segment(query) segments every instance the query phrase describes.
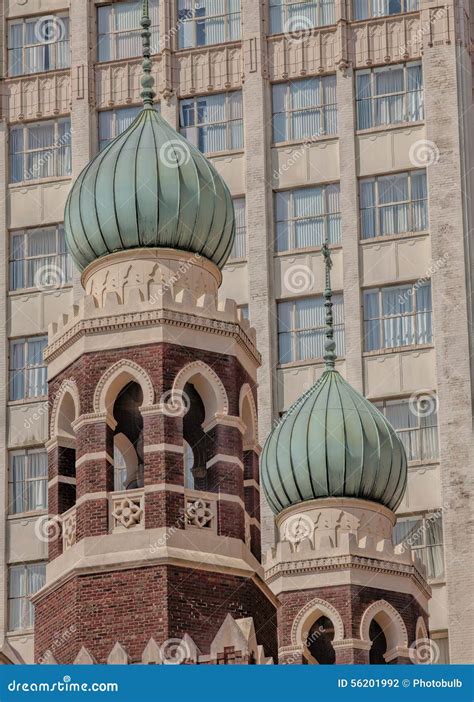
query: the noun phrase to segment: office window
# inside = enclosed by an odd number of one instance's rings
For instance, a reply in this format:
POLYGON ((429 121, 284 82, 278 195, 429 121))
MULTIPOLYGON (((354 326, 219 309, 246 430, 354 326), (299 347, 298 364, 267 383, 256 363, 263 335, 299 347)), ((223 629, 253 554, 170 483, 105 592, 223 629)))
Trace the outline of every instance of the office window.
POLYGON ((339 184, 297 189, 275 193, 275 208, 276 250, 281 251, 320 246, 327 240, 332 244, 338 243, 340 239, 340 191, 339 184))
POLYGON ((247 253, 246 215, 245 198, 236 198, 233 200, 235 215, 235 238, 233 247, 230 255, 229 260, 236 259, 242 259, 246 257, 247 253))
POLYGON ((9 510, 11 514, 42 510, 47 508, 47 497, 48 465, 47 454, 44 449, 15 451, 10 453, 9 490, 9 510))
POLYGON ((47 392, 47 371, 43 358, 43 352, 47 344, 47 337, 31 337, 10 342, 10 400, 16 400, 46 396, 47 392))
POLYGON ((408 172, 360 180, 360 196, 361 238, 366 239, 378 236, 391 235, 409 232, 425 231, 428 227, 427 179, 425 170, 408 172))
POLYGON ((71 128, 69 119, 61 119, 40 122, 21 126, 17 126, 10 129, 10 182, 15 183, 53 177, 66 176, 71 175, 71 128))
POLYGON ((8 25, 8 71, 10 76, 16 76, 70 67, 69 27, 69 19, 67 15, 60 14, 58 15, 50 15, 10 21, 8 25))
MULTIPOLYGON (((97 7, 98 29, 98 61, 102 62, 142 56, 142 43, 140 22, 142 14, 142 0, 134 0, 130 2, 117 2, 113 4, 97 7)), ((151 27, 151 53, 158 53, 160 49, 159 44, 159 5, 158 0, 149 0, 151 27)))
MULTIPOLYGON (((324 354, 324 346, 326 330, 325 317, 324 296, 297 299, 278 303, 278 319, 279 363, 287 363, 297 361, 322 358, 324 354)), ((333 310, 336 346, 336 351, 339 356, 344 355, 344 329, 343 296, 337 294, 333 296, 333 310)))
POLYGON ((436 401, 434 397, 421 397, 406 399, 385 401, 376 404, 396 431, 404 446, 408 461, 417 461, 436 460, 438 456, 438 426, 436 401))
POLYGON ((357 129, 368 129, 376 126, 419 121, 424 119, 423 100, 423 78, 421 61, 356 71, 356 80, 357 129))
POLYGON ((269 10, 270 16, 270 34, 286 33, 297 34, 299 32, 305 33, 309 28, 330 25, 335 23, 335 0, 270 0, 269 10))
POLYGON ((364 296, 364 311, 365 345, 366 351, 380 349, 432 343, 433 336, 432 329, 432 315, 431 282, 389 287, 365 291, 364 296))
POLYGON ((19 630, 32 629, 34 625, 34 607, 29 598, 37 592, 44 586, 45 582, 46 567, 44 563, 36 563, 9 566, 9 587, 8 594, 9 616, 9 631, 19 630))
POLYGON ((135 119, 141 110, 141 106, 134 106, 132 107, 120 108, 113 110, 101 111, 98 116, 99 120, 99 150, 101 150, 111 141, 126 130, 135 119))
POLYGON ((73 274, 72 260, 67 251, 65 240, 64 228, 62 224, 36 229, 12 232, 10 240, 10 290, 14 291, 26 288, 36 288, 40 289, 57 288, 72 282, 73 274))
POLYGON ((243 148, 243 126, 242 95, 241 90, 202 97, 180 100, 180 132, 204 153, 212 153, 243 148))
POLYGON ((439 579, 444 577, 443 530, 442 517, 441 512, 422 515, 416 517, 400 518, 396 522, 393 533, 393 539, 394 545, 403 544, 407 549, 411 549, 426 566, 428 578, 433 579, 439 579))
POLYGON ((273 138, 274 143, 313 138, 324 135, 336 134, 337 128, 336 83, 335 76, 330 76, 301 79, 290 82, 276 84, 272 86, 273 138))
POLYGON ((193 0, 178 0, 178 14, 179 48, 185 48, 216 44, 241 39, 241 15, 240 0, 201 0, 197 3, 193 0))
POLYGON ((417 11, 419 8, 419 0, 353 0, 353 20, 362 20, 376 17, 387 16, 400 13, 417 11))

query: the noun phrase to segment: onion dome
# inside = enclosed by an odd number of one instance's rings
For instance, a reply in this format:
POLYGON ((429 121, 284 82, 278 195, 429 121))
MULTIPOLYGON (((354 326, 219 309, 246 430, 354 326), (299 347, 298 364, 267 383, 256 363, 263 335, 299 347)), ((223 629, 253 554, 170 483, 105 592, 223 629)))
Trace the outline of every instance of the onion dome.
POLYGON ((376 502, 393 510, 397 508, 405 491, 407 479, 407 460, 403 445, 392 426, 377 408, 347 383, 335 369, 335 347, 333 335, 332 307, 329 270, 331 266, 329 250, 326 244, 323 250, 326 261, 326 338, 325 353, 326 369, 316 384, 293 404, 269 436, 263 449, 261 465, 262 484, 272 510, 277 513, 288 507, 305 501, 330 497, 356 498, 376 502))
POLYGON ((106 146, 85 168, 74 183, 66 203, 65 226, 67 247, 78 267, 82 269, 102 256, 119 251, 141 247, 164 247, 195 253, 208 259, 220 267, 224 265, 231 251, 234 239, 234 210, 230 193, 224 181, 204 155, 171 127, 153 108, 153 79, 151 75, 150 40, 148 4, 145 0, 142 22, 144 54, 142 86, 143 109, 128 129, 106 146))

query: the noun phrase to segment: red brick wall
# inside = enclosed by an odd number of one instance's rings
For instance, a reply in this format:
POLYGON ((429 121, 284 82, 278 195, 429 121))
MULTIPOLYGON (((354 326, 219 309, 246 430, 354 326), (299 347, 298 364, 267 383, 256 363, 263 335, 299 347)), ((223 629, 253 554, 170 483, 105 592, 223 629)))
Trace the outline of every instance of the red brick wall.
POLYGON ((50 648, 55 637, 69 629, 74 632, 61 647, 53 651, 58 663, 71 663, 84 645, 99 663, 106 663, 108 655, 118 640, 134 662, 140 662, 143 651, 152 636, 159 645, 170 638, 181 638, 188 632, 203 654, 209 653, 211 643, 228 612, 235 618, 254 617, 258 643, 264 646, 266 655, 277 656, 276 615, 272 604, 251 579, 222 574, 162 565, 105 573, 76 576, 36 604, 35 655, 36 661, 50 648))
MULTIPOLYGON (((394 607, 401 616, 406 626, 409 646, 416 638, 415 628, 418 616, 423 616, 428 629, 427 615, 411 595, 384 590, 373 587, 364 587, 353 585, 338 586, 295 591, 287 593, 282 593, 279 597, 282 605, 278 612, 279 646, 291 646, 291 632, 294 620, 302 607, 314 598, 319 598, 328 602, 339 612, 344 624, 344 638, 360 639, 360 623, 365 610, 375 601, 385 600, 394 607)), ((364 657, 363 651, 360 656, 364 657)))

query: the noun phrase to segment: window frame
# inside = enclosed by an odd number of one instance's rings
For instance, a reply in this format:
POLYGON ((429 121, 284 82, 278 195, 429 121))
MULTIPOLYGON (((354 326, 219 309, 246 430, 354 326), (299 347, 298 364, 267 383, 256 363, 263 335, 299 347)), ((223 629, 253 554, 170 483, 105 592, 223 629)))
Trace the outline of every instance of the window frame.
POLYGON ((186 9, 180 10, 180 4, 178 0, 177 5, 177 24, 178 28, 177 37, 178 51, 183 50, 188 50, 194 48, 201 48, 207 46, 214 46, 225 43, 237 42, 241 40, 242 30, 241 16, 242 16, 241 6, 239 12, 229 12, 231 0, 223 0, 225 7, 224 13, 211 14, 200 17, 196 17, 196 3, 191 2, 191 6, 190 10, 186 9), (211 42, 198 43, 197 38, 197 25, 205 20, 213 19, 224 18, 224 40, 217 42, 211 42), (192 25, 192 42, 188 45, 182 45, 181 38, 181 30, 188 25, 192 25), (230 20, 231 16, 238 17, 239 32, 237 38, 230 38, 230 28, 231 24, 230 20), (180 12, 190 12, 191 16, 184 19, 180 18, 180 12))
POLYGON ((9 294, 21 294, 30 290, 44 290, 70 287, 73 283, 73 262, 65 244, 65 231, 63 223, 57 223, 48 226, 11 230, 9 234, 9 294), (52 263, 45 263, 44 268, 50 265, 61 273, 60 285, 53 284, 49 286, 42 284, 40 289, 34 282, 30 285, 28 283, 32 282, 29 278, 29 262, 42 260, 53 259, 52 263), (54 253, 34 256, 28 254, 28 237, 34 232, 55 229, 56 248, 54 253), (22 279, 25 285, 18 287, 13 287, 14 274, 13 269, 16 264, 22 267, 22 279), (13 239, 23 237, 21 248, 23 257, 13 258, 16 248, 13 239), (63 237, 63 250, 61 250, 61 233, 63 237))
MULTIPOLYGON (((410 464, 430 464, 439 462, 439 436, 437 407, 435 403, 435 411, 425 417, 435 417, 435 423, 422 425, 422 415, 418 412, 410 412, 416 425, 401 428, 395 428, 396 433, 402 441, 406 451, 407 459, 410 464), (424 435, 431 430, 433 431, 436 438, 435 443, 435 457, 427 457, 423 455, 426 452, 425 445, 429 444, 429 440, 424 435), (411 447, 415 446, 417 456, 411 459, 406 447, 406 443, 409 443, 411 447), (401 435, 408 437, 408 442, 404 441, 401 435)), ((373 403, 386 418, 387 416, 387 407, 402 404, 406 404, 410 407, 415 401, 418 408, 424 397, 420 395, 415 397, 395 398, 391 398, 378 401, 373 403)))
POLYGON ((143 107, 139 105, 126 105, 98 111, 97 124, 97 129, 98 149, 100 153, 110 142, 125 131, 118 132, 117 127, 117 113, 123 110, 135 110, 136 112, 135 116, 132 120, 136 118, 143 107), (109 114, 112 116, 111 131, 113 134, 109 139, 101 139, 101 122, 102 116, 109 114))
POLYGON ((236 217, 235 237, 233 246, 230 254, 227 263, 236 263, 247 259, 248 252, 247 229, 247 221, 246 200, 245 196, 232 198, 235 207, 236 202, 243 203, 243 216, 244 222, 243 226, 238 226, 236 217), (242 246, 243 241, 243 255, 233 255, 240 251, 239 246, 242 246))
POLYGON ((359 204, 359 216, 360 238, 361 242, 407 235, 411 235, 424 233, 429 231, 429 213, 428 180, 426 169, 413 169, 406 171, 360 178, 358 182, 359 204), (381 211, 394 207, 407 206, 407 213, 408 227, 406 231, 382 233, 381 228, 381 211), (386 202, 381 204, 380 199, 380 183, 395 177, 406 176, 407 176, 407 187, 408 199, 404 200, 386 202), (413 193, 413 174, 424 174, 425 179, 426 197, 422 199, 414 199, 412 195, 413 193), (362 202, 362 187, 364 183, 373 183, 375 187, 374 199, 375 203, 373 206, 363 207, 362 202), (374 236, 366 235, 364 231, 364 217, 363 212, 373 210, 375 215, 375 232, 374 236), (415 229, 414 223, 415 219, 414 212, 417 203, 424 203, 424 217, 426 221, 426 228, 422 229, 415 229))
POLYGON ((446 577, 446 569, 444 544, 445 540, 444 536, 444 520, 442 510, 436 511, 428 511, 417 514, 403 515, 397 516, 397 522, 421 522, 415 533, 419 532, 421 534, 423 541, 422 545, 411 545, 406 538, 394 546, 402 544, 419 557, 424 564, 427 570, 427 577, 429 582, 444 582, 446 577), (441 549, 442 559, 442 572, 439 576, 434 575, 430 575, 428 567, 428 560, 423 558, 419 552, 428 553, 430 549, 441 549), (426 537, 429 530, 426 526, 426 521, 435 521, 441 519, 441 543, 427 543, 426 537))
POLYGON ((54 71, 69 70, 71 63, 70 30, 70 21, 69 12, 64 11, 46 15, 42 15, 31 17, 24 17, 8 20, 7 33, 7 78, 17 78, 28 75, 37 75, 41 73, 47 73, 54 71), (26 26, 33 23, 35 24, 45 19, 50 20, 54 18, 54 27, 65 27, 67 38, 58 40, 40 42, 31 44, 26 44, 26 26), (51 46, 54 50, 50 53, 54 57, 49 68, 36 71, 24 71, 27 65, 26 56, 26 51, 43 46, 51 46), (10 47, 11 39, 10 28, 15 25, 17 26, 22 25, 22 42, 21 47, 10 47), (17 50, 21 50, 21 72, 17 73, 13 73, 11 69, 11 64, 12 54, 17 50), (66 51, 67 57, 66 65, 62 66, 58 66, 58 43, 67 45, 66 51), (67 20, 66 24, 63 20, 67 20))
POLYGON ((371 0, 366 0, 367 6, 367 16, 361 17, 356 17, 355 7, 357 3, 353 0, 351 4, 351 20, 355 22, 377 19, 416 12, 420 12, 420 4, 419 0, 400 0, 401 9, 396 12, 391 12, 380 14, 373 14, 371 11, 371 0), (407 7, 410 3, 419 5, 411 10, 407 7))
MULTIPOLYGON (((323 355, 315 357, 298 358, 297 343, 298 335, 302 333, 317 332, 324 339, 327 329, 324 321, 320 326, 312 327, 296 327, 296 311, 298 302, 314 299, 315 300, 324 300, 324 295, 308 295, 286 299, 277 300, 277 329, 278 351, 278 366, 285 366, 291 364, 309 364, 323 360, 323 355), (289 303, 292 305, 291 312, 291 325, 288 329, 280 330, 280 305, 289 303), (280 337, 285 334, 290 335, 291 341, 291 360, 282 360, 280 344, 280 337)), ((344 348, 345 336, 345 324, 343 320, 342 322, 334 322, 334 335, 337 342, 338 333, 342 332, 342 344, 344 348)), ((343 291, 333 293, 333 305, 342 302, 342 318, 344 321, 344 302, 343 291)), ((338 349, 337 355, 342 358, 344 355, 344 349, 338 349)))
POLYGON ((363 313, 364 335, 364 353, 369 354, 378 353, 393 349, 399 349, 410 348, 416 346, 433 346, 433 315, 432 290, 430 290, 431 308, 423 312, 417 311, 416 297, 418 293, 418 289, 425 286, 431 286, 431 279, 420 284, 420 282, 409 283, 376 287, 363 290, 363 313), (396 318, 409 318, 411 321, 411 337, 415 340, 410 344, 402 344, 395 346, 384 346, 385 336, 384 320, 396 318), (390 315, 383 315, 383 291, 395 290, 400 291, 398 295, 405 295, 409 298, 413 298, 413 304, 410 312, 390 315), (421 343, 417 342, 417 317, 421 314, 429 314, 431 325, 431 341, 421 343), (367 349, 367 341, 370 336, 367 330, 369 322, 378 321, 378 330, 380 346, 374 349, 367 349), (366 318, 366 296, 378 292, 378 316, 374 317, 366 318), (410 295, 409 290, 414 291, 410 295))
MULTIPOLYGON (((96 63, 101 64, 118 61, 126 61, 142 57, 141 46, 141 41, 139 52, 135 55, 123 57, 117 57, 117 39, 120 35, 133 34, 141 35, 142 29, 140 25, 135 29, 116 30, 116 9, 117 5, 134 4, 138 4, 132 0, 122 0, 119 2, 111 2, 100 5, 96 5, 96 24, 97 28, 96 39, 96 63), (105 10, 106 8, 110 8, 114 29, 106 33, 99 33, 100 21, 99 16, 101 11, 105 10), (102 40, 109 36, 110 58, 105 59, 100 59, 100 48, 102 40)), ((150 28, 151 36, 151 55, 155 55, 161 52, 160 39, 160 24, 158 18, 158 24, 151 24, 150 28), (153 51, 154 47, 158 47, 158 51, 153 51)), ((159 18, 159 0, 155 1, 158 9, 157 13, 159 18)), ((150 0, 150 11, 152 4, 155 0, 150 0)), ((150 16, 153 22, 153 12, 150 12, 150 16)))
POLYGON ((242 89, 232 91, 223 91, 216 93, 188 98, 180 99, 179 104, 179 128, 180 134, 190 141, 199 151, 200 130, 211 125, 217 125, 224 124, 226 128, 226 148, 218 151, 201 151, 201 153, 208 155, 232 152, 239 152, 244 150, 244 129, 243 98, 242 89), (204 122, 195 121, 199 118, 199 111, 198 100, 205 100, 222 95, 226 96, 224 105, 225 113, 225 121, 220 120, 204 122), (240 94, 240 105, 242 109, 242 116, 232 118, 232 96, 236 94, 240 94), (193 115, 194 120, 192 125, 182 126, 184 113, 181 110, 192 103, 193 115), (241 146, 232 145, 232 132, 231 125, 240 123, 240 136, 241 146), (186 132, 191 129, 195 130, 196 138, 186 132))
POLYGON ((340 182, 333 182, 319 185, 312 185, 301 187, 288 188, 284 190, 274 191, 274 250, 277 255, 282 255, 294 251, 317 250, 321 248, 326 240, 328 242, 329 230, 329 217, 337 217, 339 233, 336 241, 329 242, 330 246, 337 247, 341 245, 342 230, 341 225, 340 182), (294 213, 294 199, 293 194, 297 192, 313 190, 322 189, 324 200, 324 211, 321 215, 295 217, 294 213), (305 247, 297 247, 295 242, 296 222, 311 220, 311 221, 320 219, 324 219, 324 236, 321 244, 316 244, 305 247), (277 212, 278 208, 277 204, 278 196, 289 194, 291 214, 290 218, 286 220, 279 220, 277 212), (289 245, 287 249, 279 249, 278 223, 286 223, 288 230, 288 237, 289 245), (339 201, 339 208, 337 212, 329 212, 328 204, 329 200, 328 194, 329 189, 338 187, 339 201))
POLYGON ((46 448, 25 448, 23 449, 16 449, 9 452, 9 465, 8 486, 9 490, 8 494, 9 504, 8 514, 13 517, 17 517, 24 514, 47 512, 48 507, 47 498, 48 472, 48 462, 46 448), (32 507, 29 503, 29 485, 40 482, 45 484, 46 504, 38 507, 32 507), (45 457, 44 474, 38 477, 30 477, 30 465, 29 456, 41 454, 45 457), (13 460, 15 456, 20 456, 24 457, 24 479, 21 481, 13 481, 13 460), (22 501, 26 508, 22 510, 17 511, 13 509, 14 502, 13 495, 13 486, 21 484, 22 501))
MULTIPOLYGON (((293 1, 289 0, 284 0, 273 2, 270 0, 268 6, 268 18, 269 36, 274 36, 282 34, 294 34, 296 38, 301 31, 302 39, 305 38, 310 30, 325 27, 330 27, 336 24, 336 2, 332 0, 332 10, 333 22, 321 23, 322 5, 321 0, 309 0, 305 4, 315 6, 318 19, 316 23, 311 26, 305 22, 301 21, 301 28, 296 24, 294 28, 291 27, 291 17, 289 17, 288 7, 292 5, 301 5, 304 3, 300 0, 293 1), (273 22, 272 17, 272 9, 281 7, 281 23, 282 31, 275 31, 272 26, 273 22)), ((303 19, 303 15, 300 17, 303 19)))
POLYGON ((43 587, 46 581, 46 561, 35 561, 33 562, 9 564, 8 569, 8 632, 15 632, 30 631, 34 629, 34 606, 30 599, 38 590, 31 592, 29 590, 29 570, 38 566, 44 566, 43 573, 44 583, 39 587, 43 587), (25 572, 26 594, 19 596, 11 596, 12 586, 11 574, 13 570, 19 570, 21 569, 25 572), (12 603, 19 600, 22 604, 21 609, 22 614, 21 619, 21 626, 17 628, 13 628, 12 623, 12 603), (23 625, 27 619, 27 626, 23 625))
POLYGON ((59 118, 51 119, 11 126, 9 130, 9 185, 12 186, 70 178, 72 174, 72 142, 71 121, 70 117, 63 117, 59 118), (30 154, 39 153, 44 152, 46 161, 52 158, 53 162, 53 172, 51 175, 28 178, 28 174, 34 169, 28 169, 28 158, 30 154), (33 127, 52 125, 54 126, 54 131, 53 144, 45 148, 40 147, 34 148, 30 148, 30 131, 33 127), (22 180, 13 180, 13 158, 21 154, 23 157, 22 176, 22 180), (66 173, 60 173, 60 164, 59 155, 63 149, 69 149, 69 156, 68 160, 69 168, 66 173), (23 134, 22 139, 23 147, 21 151, 13 152, 12 147, 13 142, 12 133, 21 130, 23 134), (68 124, 69 128, 65 132, 65 136, 69 139, 62 144, 59 132, 59 124, 68 124))
POLYGON ((335 103, 324 103, 325 90, 324 81, 333 80, 335 90, 336 74, 331 73, 326 75, 302 77, 295 80, 288 80, 280 82, 276 82, 271 85, 272 91, 272 145, 278 145, 295 142, 299 143, 320 138, 334 138, 338 133, 338 121, 337 96, 335 92, 335 103), (316 103, 300 108, 296 108, 292 107, 291 90, 296 83, 300 84, 305 81, 308 82, 313 81, 317 81, 319 85, 319 94, 322 98, 323 102, 316 103), (324 129, 317 134, 310 134, 302 136, 294 136, 293 114, 319 111, 319 119, 324 125, 324 129), (275 103, 275 94, 277 86, 285 86, 284 107, 284 111, 275 111, 274 107, 275 103), (280 115, 285 115, 285 127, 287 139, 279 141, 277 139, 276 119, 280 115), (328 131, 327 127, 331 122, 329 116, 333 110, 334 131, 328 131))
POLYGON ((356 114, 356 133, 363 133, 374 130, 382 130, 393 127, 398 127, 409 124, 419 124, 425 122, 424 105, 424 81, 423 64, 421 60, 407 61, 400 63, 357 69, 355 73, 355 92, 356 114), (421 90, 422 94, 420 109, 422 115, 421 119, 411 120, 409 117, 396 122, 377 123, 376 118, 376 110, 377 100, 396 97, 394 96, 403 95, 403 116, 409 115, 408 104, 408 95, 419 91, 414 90, 408 90, 408 70, 415 66, 421 66, 422 86, 421 90), (377 74, 389 72, 403 67, 403 78, 404 84, 403 91, 396 91, 388 93, 376 93, 376 78, 377 74), (359 127, 359 104, 370 101, 370 108, 371 125, 368 127, 359 127), (358 97, 358 77, 362 75, 370 75, 370 97, 358 97))
POLYGON ((21 403, 38 401, 46 398, 48 393, 47 380, 47 367, 43 356, 42 363, 38 364, 28 364, 28 356, 29 344, 34 341, 42 340, 46 342, 43 347, 43 355, 44 349, 47 345, 48 338, 45 334, 10 339, 9 344, 9 403, 21 403), (44 369, 44 393, 38 395, 32 394, 30 395, 28 391, 29 387, 28 376, 29 372, 35 369, 44 369), (16 344, 23 344, 23 364, 21 368, 13 369, 12 364, 14 354, 13 349, 16 344), (21 397, 17 398, 13 398, 13 379, 20 373, 23 377, 23 392, 21 397))

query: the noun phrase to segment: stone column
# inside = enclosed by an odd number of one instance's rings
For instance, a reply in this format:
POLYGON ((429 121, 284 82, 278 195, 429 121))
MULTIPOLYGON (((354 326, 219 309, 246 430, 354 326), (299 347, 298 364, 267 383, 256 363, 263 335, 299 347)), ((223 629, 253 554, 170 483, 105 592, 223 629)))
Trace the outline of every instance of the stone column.
POLYGON ((336 664, 348 665, 359 664, 369 664, 369 652, 371 645, 363 641, 347 639, 349 640, 333 641, 333 645, 336 655, 336 664))
MULTIPOLYGON (((276 346, 275 307, 273 299, 274 276, 273 267, 274 242, 273 237, 271 176, 271 128, 266 126, 271 124, 270 89, 266 73, 267 51, 263 20, 266 9, 264 5, 253 0, 242 0, 242 45, 245 81, 243 87, 245 149, 246 209, 248 236, 249 315, 252 326, 256 327, 258 348, 262 354, 262 365, 258 373, 259 395, 259 424, 261 436, 266 437, 272 426, 274 411, 274 395, 272 370, 276 361, 276 346)), ((274 517, 262 492, 261 504, 262 546, 264 552, 275 540, 274 517)))
MULTIPOLYGON (((433 310, 439 408, 438 413, 442 492, 443 525, 445 552, 450 663, 471 663, 474 655, 474 616, 471 593, 474 589, 474 580, 471 566, 473 542, 471 537, 460 535, 460 530, 473 521, 472 497, 473 491, 471 404, 472 389, 471 378, 472 351, 470 347, 469 314, 469 287, 466 280, 472 273, 469 269, 469 215, 468 202, 472 196, 467 175, 470 155, 464 148, 467 137, 463 113, 470 102, 471 84, 467 87, 464 72, 470 64, 468 48, 466 44, 468 15, 455 2, 447 2, 444 12, 434 25, 432 41, 424 42, 423 63, 424 93, 427 145, 432 154, 427 169, 430 209, 429 213, 432 259, 446 261, 432 276, 433 310)), ((426 0, 422 4, 422 19, 427 26, 431 13, 430 3, 426 0)))
POLYGON ((163 414, 161 407, 157 406, 142 408, 144 445, 144 478, 145 500, 145 528, 165 527, 184 529, 184 473, 182 427, 182 418, 163 414))
MULTIPOLYGON (((72 144, 72 179, 76 178, 92 158, 94 145, 97 141, 93 133, 92 124, 96 125, 96 120, 91 117, 92 111, 90 106, 95 104, 95 87, 93 62, 95 57, 95 46, 91 46, 92 29, 95 24, 95 17, 89 13, 90 3, 86 0, 74 0, 69 6, 70 30, 71 67, 71 122, 72 144)), ((83 293, 79 274, 75 270, 74 283, 74 298, 76 302, 82 297, 83 293)), ((91 7, 95 13, 95 6, 91 7)))
POLYGON ((87 536, 96 536, 109 534, 108 493, 113 492, 114 486, 113 445, 113 434, 115 422, 111 417, 98 415, 92 418, 81 416, 74 423, 77 440, 76 467, 77 495, 77 514, 76 542, 87 536))
POLYGON ((363 343, 360 286, 361 268, 359 254, 359 223, 356 147, 354 135, 356 123, 354 91, 354 78, 352 69, 342 67, 337 74, 337 91, 340 179, 340 196, 342 231, 344 303, 346 375, 347 381, 356 389, 363 393, 363 374, 362 359, 363 343))
POLYGON ((257 560, 261 561, 261 531, 259 526, 260 522, 260 498, 259 475, 259 452, 257 448, 243 451, 244 475, 244 485, 245 507, 250 523, 250 548, 257 560))
POLYGON ((242 460, 242 437, 241 426, 219 423, 208 432, 212 448, 207 463, 207 480, 209 492, 218 494, 217 511, 217 530, 219 535, 227 536, 245 540, 244 501, 244 466, 242 460))

